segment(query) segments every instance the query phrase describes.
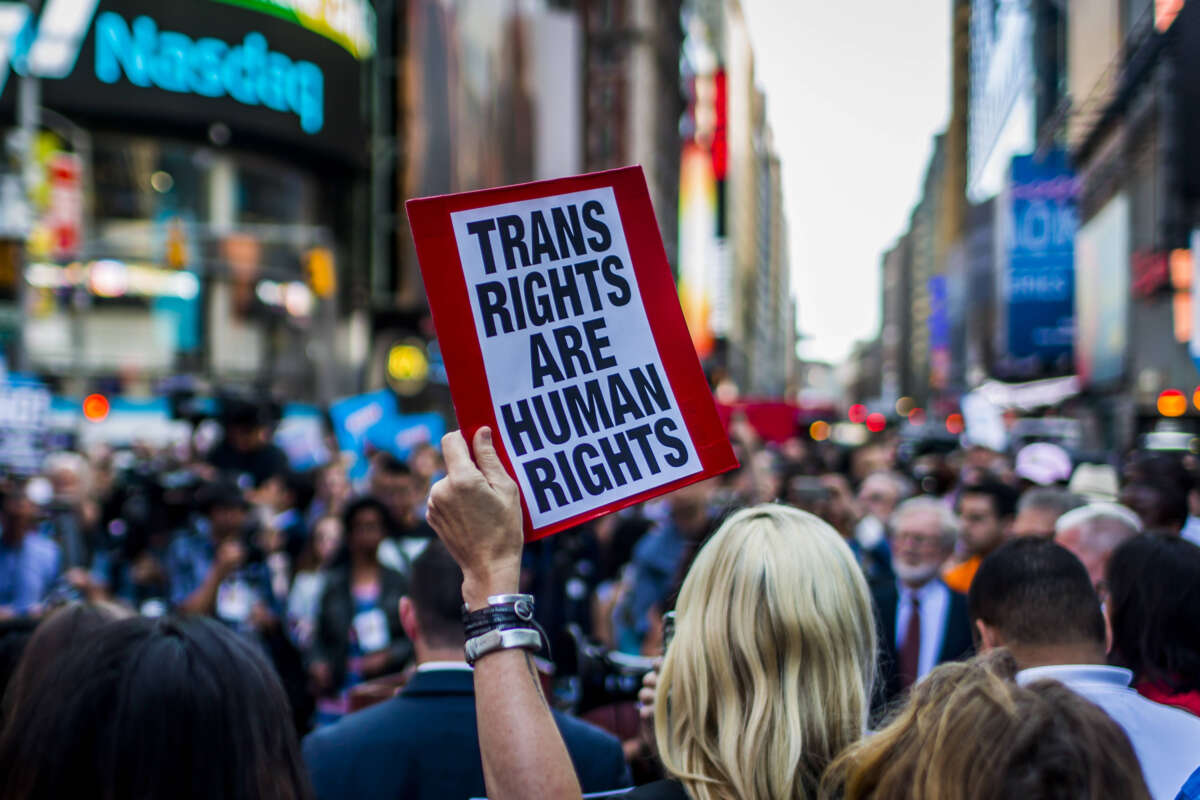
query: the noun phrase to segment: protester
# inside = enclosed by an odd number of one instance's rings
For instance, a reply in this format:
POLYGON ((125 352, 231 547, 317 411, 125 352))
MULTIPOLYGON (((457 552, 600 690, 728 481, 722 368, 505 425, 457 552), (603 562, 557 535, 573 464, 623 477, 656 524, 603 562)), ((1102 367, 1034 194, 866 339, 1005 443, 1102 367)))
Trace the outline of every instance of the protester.
POLYGON ((1075 469, 1068 486, 1069 492, 1083 498, 1090 503, 1116 503, 1119 491, 1119 484, 1117 472, 1110 464, 1081 463, 1075 469))
POLYGON ((643 652, 646 636, 656 624, 656 618, 666 611, 670 592, 676 586, 681 567, 691 557, 699 543, 711 530, 709 507, 711 485, 706 481, 676 491, 668 497, 669 518, 649 530, 634 548, 632 562, 632 575, 629 590, 617 607, 614 622, 617 648, 624 652, 635 654, 643 652))
POLYGON ((237 398, 224 398, 222 405, 221 421, 223 428, 223 436, 207 455, 207 462, 225 478, 244 490, 254 490, 263 486, 268 480, 288 473, 287 455, 271 441, 271 413, 266 404, 237 398))
POLYGON ((897 580, 875 583, 872 592, 880 638, 879 683, 874 704, 877 712, 897 698, 906 689, 942 662, 967 657, 972 649, 966 597, 949 589, 939 577, 941 567, 954 551, 959 531, 958 523, 947 507, 933 498, 917 497, 905 501, 896 508, 891 521, 892 567, 897 580))
POLYGON ((0 800, 54 800, 79 797, 146 798, 153 800, 307 800, 312 794, 291 724, 287 700, 270 666, 251 645, 216 622, 201 617, 149 619, 139 617, 109 623, 65 648, 48 674, 35 682, 27 699, 17 705, 0 735, 0 800))
MULTIPOLYGON (((731 515, 700 551, 683 584, 676 607, 678 629, 664 662, 655 715, 658 747, 671 782, 634 791, 629 797, 782 798, 814 791, 825 764, 864 731, 874 666, 874 633, 867 585, 842 537, 814 517, 779 506, 758 506, 731 515)), ((475 570, 491 570, 503 588, 517 585, 521 532, 515 487, 498 463, 485 428, 475 439, 476 470, 457 432, 443 440, 449 474, 431 494, 430 520, 464 569, 464 597, 473 609, 486 594, 479 590, 475 570), (474 530, 478 494, 509 510, 500 517, 507 525, 474 530)), ((502 692, 492 679, 517 668, 518 660, 495 653, 477 662, 476 687, 482 747, 490 797, 579 796, 564 773, 569 764, 561 746, 547 747, 536 768, 529 749, 506 742, 517 725, 550 737, 552 733, 534 695, 502 692), (533 792, 533 787, 560 780, 556 794, 533 792), (488 763, 505 764, 501 775, 487 771, 488 763)))
POLYGON ((308 541, 310 526, 305 514, 313 499, 315 488, 310 476, 289 470, 283 474, 272 477, 258 494, 263 505, 265 523, 282 535, 282 548, 293 561, 298 558, 308 541))
MULTIPOLYGON (((462 599, 469 612, 490 608, 490 597, 515 594, 519 589, 523 540, 519 491, 497 455, 490 430, 484 426, 474 433, 471 451, 458 430, 446 435, 441 442, 448 475, 431 488, 427 517, 463 573, 462 599)), ((578 799, 582 794, 570 758, 542 692, 530 653, 505 646, 476 661, 473 671, 480 750, 489 800, 523 800, 529 798, 578 799)))
POLYGON ((60 547, 39 531, 36 506, 26 495, 23 482, 15 482, 7 487, 0 498, 0 598, 0 618, 17 615, 39 613, 60 574, 62 561, 60 547))
POLYGON ((261 631, 277 622, 272 609, 273 593, 269 570, 260 557, 253 559, 248 540, 250 532, 249 505, 237 488, 227 483, 215 483, 199 493, 198 502, 205 513, 192 530, 176 538, 171 544, 167 564, 170 580, 172 605, 183 612, 210 615, 244 632, 261 631))
POLYGON ((845 800, 909 800, 914 797, 943 800, 1076 800, 1148 800, 1148 793, 1130 743, 1119 727, 1098 708, 1054 681, 1038 680, 1022 687, 1011 680, 1014 665, 1000 653, 979 660, 940 666, 914 689, 908 704, 886 727, 847 750, 830 768, 823 783, 823 797, 845 800))
POLYGON ((1020 449, 1016 454, 1014 469, 1015 476, 1022 481, 1024 486, 1036 486, 1049 487, 1066 484, 1072 475, 1072 461, 1070 455, 1061 446, 1048 442, 1034 442, 1020 449))
POLYGON ((390 454, 380 452, 372 458, 369 479, 369 494, 385 505, 390 513, 393 529, 389 534, 403 540, 427 541, 435 534, 418 512, 423 494, 423 480, 413 473, 409 465, 390 454))
POLYGON ((863 513, 855 528, 855 538, 861 547, 870 551, 886 541, 886 525, 898 503, 911 494, 903 478, 891 472, 876 472, 868 476, 859 487, 856 499, 863 513))
POLYGON ((426 503, 429 491, 434 481, 444 475, 444 469, 441 460, 441 456, 437 448, 429 442, 423 442, 413 447, 407 462, 414 478, 414 492, 418 500, 416 511, 418 517, 424 519, 426 515, 426 503))
POLYGON ((321 598, 324 592, 327 578, 326 570, 331 567, 342 546, 344 535, 341 517, 330 515, 317 520, 304 549, 297 560, 289 594, 287 608, 289 627, 301 648, 306 649, 312 644, 321 598))
POLYGON ((1025 492, 1018 501, 1016 515, 1012 527, 1013 537, 1033 536, 1048 539, 1054 539, 1057 520, 1064 514, 1083 505, 1084 500, 1062 489, 1054 487, 1036 487, 1025 492))
POLYGON ((1187 496, 1185 490, 1175 484, 1173 479, 1166 477, 1160 477, 1156 480, 1147 480, 1129 483, 1121 490, 1120 503, 1135 512, 1142 521, 1147 531, 1176 535, 1180 535, 1186 525, 1188 514, 1187 496))
POLYGON ((342 463, 337 459, 317 469, 314 479, 314 492, 312 500, 307 511, 307 519, 310 529, 314 528, 316 521, 325 516, 339 517, 346 503, 352 498, 351 487, 342 463))
MULTIPOLYGON (((400 601, 400 616, 416 653, 417 672, 398 696, 309 735, 304 742, 304 753, 319 800, 406 798, 417 800, 482 797, 486 792, 479 748, 471 670, 463 658, 464 636, 462 617, 462 572, 441 543, 435 541, 413 562, 410 593, 400 601)), ((584 791, 595 792, 627 787, 631 784, 621 745, 614 737, 580 721, 556 712, 555 718, 584 791)))
POLYGON ((90 470, 84 457, 75 452, 58 452, 48 456, 43 466, 43 470, 53 489, 53 495, 47 510, 47 531, 59 546, 63 557, 62 569, 90 568, 96 550, 97 538, 95 528, 98 521, 98 509, 90 496, 90 470))
POLYGON ((1111 503, 1093 503, 1068 512, 1058 519, 1055 525, 1055 541, 1076 556, 1084 565, 1094 586, 1103 598, 1105 594, 1105 576, 1112 553, 1123 542, 1137 535, 1142 529, 1142 523, 1136 514, 1126 507, 1111 503))
POLYGON ((408 590, 405 575, 379 563, 376 554, 391 523, 387 507, 373 497, 364 497, 351 502, 343 511, 344 543, 327 575, 325 588, 320 601, 309 671, 315 686, 329 700, 322 705, 328 715, 335 716, 347 710, 345 690, 366 679, 400 670, 411 656, 412 647, 401 626, 398 611, 400 598, 408 590))
POLYGON ((1009 486, 992 480, 964 486, 960 491, 958 512, 962 527, 961 544, 965 558, 962 562, 944 572, 943 578, 948 586, 956 592, 964 593, 968 590, 975 572, 983 558, 1002 544, 1010 534, 1018 495, 1009 486))
POLYGON ((1175 536, 1143 534, 1127 541, 1114 551, 1107 570, 1108 597, 1106 608, 1112 632, 1111 662, 1132 671, 1134 688, 1145 697, 1200 715, 1200 626, 1197 615, 1200 604, 1200 547, 1175 536))
POLYGON ((689 797, 699 800, 724 797, 758 799, 814 796, 823 768, 864 730, 874 671, 875 634, 867 585, 849 550, 837 532, 813 516, 778 505, 758 505, 732 514, 700 551, 683 584, 676 607, 677 629, 663 664, 655 705, 655 740, 670 783, 636 790, 629 797, 689 797))
POLYGON ((1007 647, 1021 670, 1015 678, 1022 685, 1042 680, 1056 680, 1100 707, 1119 724, 1131 740, 1152 796, 1158 800, 1172 800, 1200 761, 1200 718, 1146 699, 1129 687, 1134 674, 1130 670, 1106 665, 1106 631, 1099 601, 1085 567, 1067 550, 1046 540, 1027 538, 1008 543, 984 560, 970 591, 970 605, 982 652, 1007 647))

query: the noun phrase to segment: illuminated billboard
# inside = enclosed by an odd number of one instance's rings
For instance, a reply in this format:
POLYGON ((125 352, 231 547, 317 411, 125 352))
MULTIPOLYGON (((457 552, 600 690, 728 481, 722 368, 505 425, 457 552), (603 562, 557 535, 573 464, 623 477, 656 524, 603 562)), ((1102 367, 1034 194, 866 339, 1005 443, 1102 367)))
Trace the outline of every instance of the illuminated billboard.
POLYGON ((83 0, 69 3, 47 3, 37 16, 24 7, 0 3, 0 113, 13 117, 17 90, 12 76, 24 73, 41 78, 42 104, 84 126, 146 129, 206 138, 217 123, 229 129, 228 143, 270 145, 288 143, 348 161, 365 162, 367 141, 362 56, 373 48, 374 34, 363 29, 374 15, 333 16, 342 30, 314 28, 321 15, 288 19, 281 6, 294 4, 317 11, 326 7, 320 2, 192 0, 83 0))

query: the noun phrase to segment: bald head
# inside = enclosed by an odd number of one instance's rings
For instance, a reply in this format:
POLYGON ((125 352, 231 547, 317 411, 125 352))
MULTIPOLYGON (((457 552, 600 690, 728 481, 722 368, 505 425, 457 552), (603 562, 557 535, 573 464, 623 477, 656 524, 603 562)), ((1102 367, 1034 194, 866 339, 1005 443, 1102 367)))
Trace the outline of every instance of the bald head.
POLYGON ((1094 586, 1101 588, 1111 553, 1125 541, 1137 535, 1142 529, 1141 521, 1136 514, 1126 507, 1116 504, 1101 503, 1084 506, 1066 513, 1056 522, 1055 541, 1075 555, 1085 566, 1094 586))
POLYGON ((859 488, 858 499, 867 514, 871 515, 882 521, 888 520, 898 503, 906 497, 908 493, 904 480, 900 476, 887 472, 875 472, 865 478, 859 488))

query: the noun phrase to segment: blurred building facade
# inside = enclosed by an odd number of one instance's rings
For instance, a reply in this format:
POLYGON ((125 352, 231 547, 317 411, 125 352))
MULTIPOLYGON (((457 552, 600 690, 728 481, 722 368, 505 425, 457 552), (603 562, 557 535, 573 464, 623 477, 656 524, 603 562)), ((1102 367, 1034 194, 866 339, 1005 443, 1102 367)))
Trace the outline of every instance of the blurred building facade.
POLYGON ((757 87, 752 46, 742 8, 736 0, 689 0, 684 7, 684 82, 688 104, 682 128, 684 136, 681 169, 679 275, 681 300, 697 350, 712 381, 735 387, 742 396, 782 397, 796 390, 795 307, 791 300, 789 241, 783 200, 780 164, 767 116, 767 99, 757 87))
POLYGON ((1158 417, 1155 406, 1160 391, 1178 389, 1190 397, 1198 377, 1187 346, 1191 338, 1191 233, 1197 226, 1198 181, 1190 145, 1198 131, 1196 99, 1200 96, 1200 3, 1106 2, 1071 2, 1070 20, 1081 24, 1071 31, 1070 87, 1074 105, 1063 133, 1080 177, 1080 244, 1076 251, 1077 289, 1076 367, 1091 396, 1099 427, 1114 431, 1114 439, 1124 443, 1158 417))
POLYGON ((635 164, 642 164, 671 267, 677 270, 678 218, 680 163, 680 121, 685 109, 679 70, 683 39, 681 0, 580 0, 578 6, 583 24, 585 171, 596 171, 635 164))
POLYGON ((337 16, 292 14, 290 0, 98 0, 80 3, 34 3, 27 20, 34 47, 18 54, 0 95, 0 122, 8 128, 7 164, 0 176, 0 332, 10 367, 37 373, 61 393, 145 395, 234 384, 277 397, 320 402, 397 382, 391 372, 397 347, 418 348, 429 366, 428 384, 403 398, 407 410, 448 409, 448 391, 402 202, 411 198, 642 164, 666 249, 697 344, 715 381, 728 377, 744 394, 782 396, 795 388, 795 318, 779 165, 742 10, 736 0, 344 0, 337 16), (223 58, 242 70, 243 83, 223 80, 223 58), (174 68, 207 59, 212 70, 174 68))
POLYGON ((10 367, 35 373, 59 393, 77 395, 93 391, 149 396, 183 377, 198 383, 240 383, 285 397, 327 397, 355 382, 352 312, 360 296, 354 266, 367 263, 368 224, 353 211, 368 186, 368 65, 376 47, 373 9, 365 0, 347 2, 341 15, 282 16, 276 2, 101 0, 95 2, 10 4, 7 34, 26 33, 1 66, 0 118, 9 131, 0 194, 4 268, 0 277, 0 326, 10 367))
MULTIPOLYGON (((950 413, 963 395, 990 379, 1015 382, 1074 375, 1082 394, 1073 403, 1101 447, 1129 446, 1137 433, 1160 421, 1155 402, 1162 390, 1175 389, 1190 397, 1197 380, 1192 310, 1193 236, 1200 210, 1200 163, 1188 145, 1200 129, 1200 4, 1191 0, 952 0, 951 123, 936 144, 907 233, 882 258, 881 386, 878 393, 853 397, 888 411, 899 395, 950 413)), ((874 350, 866 344, 855 352, 863 374, 874 350)))

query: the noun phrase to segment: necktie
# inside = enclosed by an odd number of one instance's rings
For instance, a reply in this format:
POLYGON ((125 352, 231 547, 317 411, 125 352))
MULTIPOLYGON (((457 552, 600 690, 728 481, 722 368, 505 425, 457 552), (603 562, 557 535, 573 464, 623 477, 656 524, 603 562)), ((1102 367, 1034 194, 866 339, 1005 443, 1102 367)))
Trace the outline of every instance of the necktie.
POLYGON ((899 671, 901 688, 906 689, 914 683, 918 676, 921 638, 921 618, 919 601, 916 595, 911 594, 911 610, 899 654, 899 671))

